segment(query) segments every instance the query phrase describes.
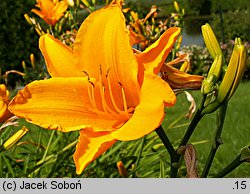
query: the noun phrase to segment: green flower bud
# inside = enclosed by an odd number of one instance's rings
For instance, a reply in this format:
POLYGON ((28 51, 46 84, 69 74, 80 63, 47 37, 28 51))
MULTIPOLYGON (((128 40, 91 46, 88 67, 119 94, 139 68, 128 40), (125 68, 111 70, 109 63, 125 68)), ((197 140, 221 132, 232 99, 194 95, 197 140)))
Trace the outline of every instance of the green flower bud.
POLYGON ((222 54, 220 55, 216 55, 216 56, 212 64, 208 73, 207 78, 204 79, 202 83, 201 92, 204 95, 213 92, 216 88, 217 90, 217 82, 219 77, 220 77, 222 66, 222 54))
POLYGON ((13 145, 23 137, 28 131, 29 130, 25 127, 23 127, 23 128, 19 130, 12 136, 3 144, 3 148, 6 150, 10 149, 13 145))
POLYGON ((215 101, 211 103, 206 107, 204 109, 202 113, 204 114, 213 112, 214 111, 223 103, 228 101, 232 96, 237 88, 238 85, 242 78, 245 69, 246 63, 246 50, 244 46, 239 38, 236 38, 234 47, 233 52, 231 56, 227 70, 224 76, 221 84, 219 87, 217 96, 215 101))
POLYGON ((205 43, 210 53, 214 60, 210 68, 206 80, 205 78, 202 84, 201 91, 201 93, 204 95, 211 93, 217 89, 217 82, 221 74, 223 63, 223 57, 222 52, 220 48, 219 44, 214 34, 212 29, 209 24, 206 24, 202 26, 202 32, 204 40, 205 43))
POLYGON ((179 13, 180 11, 178 3, 175 1, 174 2, 174 6, 176 11, 179 13))
POLYGON ((203 38, 207 48, 208 48, 209 52, 213 58, 214 60, 216 56, 217 55, 222 55, 222 52, 219 44, 212 29, 208 23, 207 23, 201 27, 203 38))

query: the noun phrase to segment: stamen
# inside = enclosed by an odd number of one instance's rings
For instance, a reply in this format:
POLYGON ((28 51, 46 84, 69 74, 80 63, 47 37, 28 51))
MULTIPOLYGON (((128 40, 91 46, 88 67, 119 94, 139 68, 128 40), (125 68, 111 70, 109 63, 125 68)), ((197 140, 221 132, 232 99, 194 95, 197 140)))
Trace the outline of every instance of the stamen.
POLYGON ((105 88, 100 79, 97 84, 96 84, 92 82, 88 73, 84 71, 84 72, 87 76, 88 80, 87 89, 89 100, 92 107, 93 108, 89 107, 89 111, 96 113, 97 115, 98 116, 102 118, 111 118, 109 119, 119 118, 120 120, 120 115, 109 107, 105 99, 105 88), (97 104, 96 103, 96 99, 95 88, 96 86, 100 88, 99 89, 101 99, 102 107, 103 109, 98 108, 97 104))
POLYGON ((124 89, 121 83, 119 82, 120 87, 121 87, 122 95, 124 110, 125 114, 128 118, 128 112, 126 98, 124 89))
POLYGON ((100 73, 99 77, 100 85, 99 83, 100 87, 100 91, 102 103, 103 108, 104 112, 107 112, 116 114, 117 113, 113 111, 108 105, 105 98, 105 87, 103 83, 101 82, 102 80, 102 73, 101 75, 102 71, 101 66, 100 67, 100 73))
POLYGON ((108 87, 111 99, 112 104, 116 111, 120 114, 124 113, 123 112, 123 111, 119 109, 114 99, 114 98, 111 86, 110 81, 110 79, 108 75, 106 76, 107 78, 108 87))
POLYGON ((90 80, 88 80, 89 82, 88 86, 87 84, 88 96, 91 104, 94 109, 98 110, 95 102, 94 93, 94 83, 90 82, 90 80), (91 89, 90 87, 89 83, 90 85, 91 83, 91 89))
POLYGON ((110 77, 108 76, 109 72, 109 69, 107 72, 106 77, 108 90, 111 102, 110 103, 112 104, 113 108, 110 107, 106 100, 105 95, 106 88, 103 82, 102 72, 102 68, 100 64, 100 70, 99 79, 96 83, 92 82, 90 77, 88 73, 85 71, 82 72, 86 74, 88 81, 87 90, 90 103, 92 107, 93 108, 89 107, 89 111, 93 112, 93 113, 97 114, 97 116, 104 118, 108 118, 112 119, 116 118, 121 119, 121 115, 124 120, 124 121, 130 118, 131 114, 134 110, 134 108, 132 107, 128 108, 127 105, 125 93, 124 89, 121 83, 119 83, 119 84, 121 88, 124 110, 123 110, 118 107, 113 94, 111 84, 110 77), (96 95, 100 96, 101 100, 101 107, 96 104, 96 95), (97 89, 96 93, 95 89, 97 89))
POLYGON ((103 84, 100 82, 99 81, 100 85, 99 83, 99 89, 101 97, 102 105, 104 112, 108 112, 107 111, 105 104, 104 88, 103 84))

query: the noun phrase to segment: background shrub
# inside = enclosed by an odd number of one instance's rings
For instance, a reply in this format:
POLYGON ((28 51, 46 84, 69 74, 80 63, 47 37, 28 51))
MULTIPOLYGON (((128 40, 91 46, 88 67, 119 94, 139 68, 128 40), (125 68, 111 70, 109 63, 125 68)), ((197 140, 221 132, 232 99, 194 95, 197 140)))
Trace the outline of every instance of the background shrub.
MULTIPOLYGON (((36 0, 19 0, 15 1, 11 0, 0 1, 0 32, 1 30, 0 37, 0 68, 2 73, 13 69, 23 71, 21 63, 22 60, 29 60, 29 56, 32 52, 37 56, 39 52, 38 47, 38 37, 24 18, 24 13, 30 13, 30 10, 34 7, 36 0)), ((14 78, 12 74, 9 81, 9 84, 14 85, 15 83, 14 79, 20 79, 20 76, 14 78)))

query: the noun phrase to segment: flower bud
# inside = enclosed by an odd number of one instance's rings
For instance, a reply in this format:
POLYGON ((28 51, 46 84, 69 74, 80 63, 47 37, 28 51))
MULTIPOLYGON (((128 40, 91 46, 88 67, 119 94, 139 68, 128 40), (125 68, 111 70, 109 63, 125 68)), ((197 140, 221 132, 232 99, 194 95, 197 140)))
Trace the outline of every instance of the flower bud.
POLYGON ((68 5, 72 7, 74 7, 74 0, 66 0, 68 5))
POLYGON ((33 68, 35 69, 35 57, 33 53, 31 53, 30 56, 30 61, 33 68))
POLYGON ((21 127, 23 128, 19 130, 12 136, 3 144, 4 149, 8 150, 9 149, 18 141, 28 132, 28 129, 25 127, 21 127))
POLYGON ((185 15, 185 9, 183 7, 182 11, 182 15, 185 15))
POLYGON ((183 37, 181 36, 183 35, 180 35, 177 40, 176 43, 176 50, 179 50, 182 42, 183 37))
POLYGON ((179 13, 180 11, 178 3, 175 1, 174 2, 174 6, 176 11, 179 13))
POLYGON ((235 45, 230 59, 228 67, 224 76, 221 84, 219 87, 217 96, 215 101, 211 103, 206 107, 205 108, 202 113, 204 114, 213 112, 214 111, 223 103, 228 101, 232 96, 237 88, 238 85, 242 78, 245 69, 246 63, 246 50, 244 46, 239 38, 236 38, 235 43, 235 45))
POLYGON ((227 69, 224 77, 220 86, 220 87, 217 98, 219 102, 221 102, 225 100, 229 100, 233 94, 237 87, 243 75, 245 68, 246 62, 245 64, 246 58, 246 51, 244 45, 242 45, 240 39, 238 39, 236 38, 235 44, 231 58, 227 69))
MULTIPOLYGON (((210 68, 208 73, 207 78, 205 78, 202 84, 201 93, 204 95, 211 93, 217 89, 217 82, 221 74, 223 63, 223 55, 218 42, 214 34, 212 29, 209 24, 206 24, 202 26, 202 32, 204 40, 204 41, 209 52, 213 58, 214 60, 210 68)), ((206 102, 210 100, 208 99, 207 99, 206 102)))
POLYGON ((220 77, 222 66, 222 54, 220 55, 216 55, 216 56, 212 64, 208 73, 207 78, 204 79, 202 83, 201 92, 204 96, 205 95, 212 92, 216 89, 218 78, 220 77))
POLYGON ((203 38, 206 45, 206 48, 207 46, 209 52, 213 58, 214 60, 216 56, 217 55, 221 55, 222 53, 221 49, 218 42, 212 29, 208 23, 207 23, 201 27, 203 38))
POLYGON ((90 7, 90 5, 88 1, 86 0, 81 0, 82 2, 86 7, 90 7))
POLYGON ((208 94, 214 91, 215 91, 216 87, 217 89, 216 85, 217 87, 215 80, 216 79, 214 75, 213 74, 208 76, 202 81, 201 93, 204 95, 208 94))
POLYGON ((33 25, 33 23, 30 18, 28 14, 24 14, 24 17, 27 22, 31 25, 33 25))
POLYGON ((246 50, 244 46, 242 45, 241 40, 240 38, 236 38, 235 43, 236 44, 238 44, 239 48, 240 56, 239 61, 239 65, 237 69, 237 71, 233 85, 230 91, 230 93, 228 97, 228 101, 230 99, 236 90, 243 76, 246 66, 246 50))
POLYGON ((80 5, 80 0, 76 0, 76 7, 78 8, 80 5))
POLYGON ((41 35, 45 34, 41 31, 36 27, 35 26, 35 30, 39 36, 43 36, 41 35))
POLYGON ((121 177, 126 178, 130 175, 129 174, 122 161, 119 161, 118 163, 117 161, 117 165, 118 171, 121 176, 121 177))
POLYGON ((180 68, 180 71, 184 72, 188 72, 190 69, 190 63, 188 61, 184 61, 180 68))
POLYGON ((25 71, 27 67, 25 61, 23 59, 22 64, 22 66, 25 71))

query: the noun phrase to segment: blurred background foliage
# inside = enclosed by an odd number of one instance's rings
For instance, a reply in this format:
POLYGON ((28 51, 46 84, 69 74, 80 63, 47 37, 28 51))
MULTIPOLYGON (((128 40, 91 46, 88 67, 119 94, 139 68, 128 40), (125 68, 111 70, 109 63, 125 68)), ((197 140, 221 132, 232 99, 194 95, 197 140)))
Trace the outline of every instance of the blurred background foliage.
MULTIPOLYGON (((23 69, 21 64, 22 60, 28 60, 30 53, 34 53, 37 56, 41 55, 37 48, 38 46, 38 37, 24 18, 24 14, 30 11, 33 7, 36 1, 34 0, 20 0, 14 1, 10 0, 0 1, 0 32, 1 30, 0 37, 0 68, 2 73, 6 72, 6 71, 15 69, 16 70, 22 71, 23 69)), ((10 75, 10 80, 18 80, 22 78, 16 75, 10 75)), ((15 83, 10 81, 9 84, 13 86, 15 83)))
MULTIPOLYGON (((247 43, 248 52, 250 52, 248 42, 250 39, 250 20, 245 18, 250 18, 250 5, 248 0, 237 0, 239 1, 229 0, 178 0, 179 6, 185 9, 184 22, 184 29, 187 36, 191 36, 201 34, 200 26, 207 22, 209 22, 221 43, 224 44, 225 51, 232 48, 230 41, 234 39, 236 36, 241 37, 243 41, 247 43)), ((24 14, 27 13, 32 16, 35 15, 29 11, 34 7, 36 0, 20 0, 14 1, 10 0, 0 1, 0 31, 1 29, 0 38, 0 66, 1 74, 7 71, 12 70, 23 71, 22 61, 26 62, 27 67, 30 67, 29 58, 30 54, 34 53, 35 57, 38 61, 42 59, 38 46, 38 36, 29 24, 24 20, 24 14)), ((131 10, 136 10, 140 18, 144 18, 149 11, 152 5, 158 5, 158 19, 162 19, 167 17, 175 11, 172 0, 126 0, 126 6, 131 8, 131 10)), ((191 58, 191 64, 194 64, 192 73, 198 73, 204 75, 211 61, 208 60, 209 64, 204 63, 200 64, 201 61, 197 55, 204 52, 203 44, 200 48, 189 45, 185 45, 184 50, 194 51, 191 58)), ((39 77, 38 73, 41 69, 45 68, 43 64, 38 63, 37 72, 30 72, 28 76, 24 79, 21 75, 11 74, 8 77, 8 85, 14 87, 18 83, 27 83, 39 77)), ((248 59, 248 65, 244 79, 250 79, 250 60, 248 59)), ((106 3, 106 0, 96 0, 96 9, 106 3)), ((79 13, 78 18, 79 22, 83 20, 87 13, 79 13)), ((5 80, 0 80, 1 84, 5 80)))

